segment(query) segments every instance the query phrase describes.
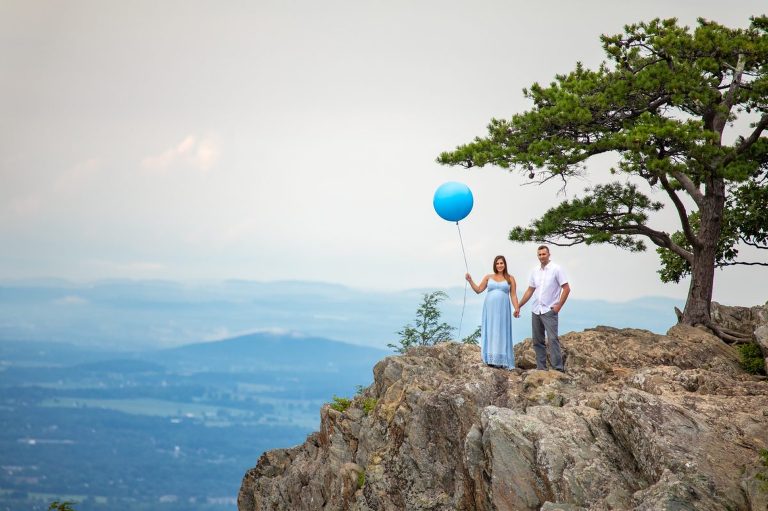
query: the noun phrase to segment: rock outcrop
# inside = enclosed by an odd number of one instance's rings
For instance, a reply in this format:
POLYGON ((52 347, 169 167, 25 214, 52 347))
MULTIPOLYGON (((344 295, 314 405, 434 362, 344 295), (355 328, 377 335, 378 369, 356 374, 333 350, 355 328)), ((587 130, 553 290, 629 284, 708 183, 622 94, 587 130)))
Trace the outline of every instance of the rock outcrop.
POLYGON ((751 340, 758 344, 762 351, 766 366, 768 366, 768 303, 761 306, 746 307, 732 306, 724 306, 716 302, 712 302, 711 313, 713 322, 722 326, 732 331, 740 332, 744 338, 751 340))
POLYGON ((664 336, 640 330, 603 327, 562 335, 567 373, 536 370, 530 340, 516 346, 517 363, 526 371, 508 371, 484 366, 478 347, 451 343, 411 349, 404 355, 385 358, 374 367, 374 383, 342 413, 325 405, 321 411, 321 428, 298 447, 266 452, 244 478, 238 499, 238 510, 563 510, 768 510, 768 470, 760 451, 768 448, 768 382, 746 374, 739 366, 736 350, 701 329, 677 325, 664 336))

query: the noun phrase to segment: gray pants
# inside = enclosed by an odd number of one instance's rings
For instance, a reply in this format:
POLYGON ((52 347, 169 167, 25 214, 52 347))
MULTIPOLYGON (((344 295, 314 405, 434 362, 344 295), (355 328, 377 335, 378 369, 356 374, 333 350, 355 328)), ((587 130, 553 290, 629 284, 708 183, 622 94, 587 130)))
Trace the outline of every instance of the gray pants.
POLYGON ((562 371, 564 370, 558 334, 558 314, 551 310, 547 312, 539 315, 532 313, 532 325, 533 345, 536 355, 537 369, 547 370, 547 347, 548 345, 550 362, 553 368, 562 371), (545 345, 545 332, 546 331, 547 342, 545 345))

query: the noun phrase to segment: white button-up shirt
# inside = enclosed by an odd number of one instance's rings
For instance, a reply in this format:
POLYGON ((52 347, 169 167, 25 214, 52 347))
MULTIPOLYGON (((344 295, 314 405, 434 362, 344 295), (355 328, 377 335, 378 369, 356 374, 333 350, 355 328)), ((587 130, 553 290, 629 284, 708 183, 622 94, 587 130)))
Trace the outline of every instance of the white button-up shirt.
POLYGON ((568 282, 567 276, 560 266, 550 261, 543 269, 539 263, 532 271, 529 278, 529 287, 535 288, 532 304, 532 312, 536 314, 542 314, 551 310, 553 306, 559 302, 561 291, 561 287, 568 282))

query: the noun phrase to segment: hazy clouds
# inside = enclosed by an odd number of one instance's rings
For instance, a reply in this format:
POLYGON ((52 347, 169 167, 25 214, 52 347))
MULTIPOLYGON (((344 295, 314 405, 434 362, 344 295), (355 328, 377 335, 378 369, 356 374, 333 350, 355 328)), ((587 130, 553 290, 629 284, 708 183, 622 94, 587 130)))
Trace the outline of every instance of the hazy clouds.
MULTIPOLYGON (((512 225, 526 224, 556 202, 559 186, 521 186, 526 180, 497 169, 467 171, 440 167, 433 161, 438 153, 483 134, 490 117, 504 117, 528 107, 520 91, 535 81, 549 82, 555 73, 569 71, 578 59, 593 68, 602 58, 598 35, 620 32, 623 24, 659 16, 676 16, 691 25, 699 15, 731 25, 747 25, 749 15, 764 11, 764 2, 543 2, 282 1, 230 2, 5 1, 0 6, 0 203, 0 278, 56 276, 87 280, 111 277, 197 279, 303 279, 339 282, 349 286, 384 289, 461 286, 464 267, 455 226, 439 219, 431 209, 432 192, 444 180, 466 181, 475 194, 475 211, 461 224, 472 273, 487 273, 494 254, 505 253, 520 280, 535 262, 534 247, 513 245, 505 239, 512 225)), ((686 286, 661 285, 656 277, 656 253, 636 255, 605 247, 554 250, 552 257, 567 266, 579 297, 619 300, 646 295, 685 296, 686 286)), ((766 271, 742 268, 717 272, 716 298, 728 303, 752 304, 765 301, 766 271)), ((568 188, 569 196, 606 177, 599 172, 568 188)), ((603 159, 594 165, 605 172, 611 159, 603 159)))

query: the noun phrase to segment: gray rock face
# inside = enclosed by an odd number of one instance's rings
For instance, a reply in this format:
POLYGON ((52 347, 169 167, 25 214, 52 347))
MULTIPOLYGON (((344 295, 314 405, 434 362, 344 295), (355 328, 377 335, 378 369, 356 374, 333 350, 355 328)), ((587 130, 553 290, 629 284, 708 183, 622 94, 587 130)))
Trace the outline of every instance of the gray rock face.
MULTIPOLYGON (((295 448, 266 452, 245 475, 238 498, 238 510, 609 510, 768 510, 768 487, 758 475, 768 473, 759 453, 768 447, 768 384, 741 371, 735 349, 700 329, 677 325, 664 336, 645 331, 602 327, 562 336, 568 374, 530 369, 519 374, 482 365, 478 347, 451 343, 412 349, 405 355, 388 357, 374 367, 374 384, 343 413, 323 406, 320 431, 295 448), (364 398, 377 404, 368 414, 363 409, 364 398)), ((515 347, 521 366, 530 368, 534 353, 529 339, 515 347)))
POLYGON ((717 323, 730 329, 750 333, 754 332, 758 327, 768 325, 768 303, 761 306, 746 307, 736 306, 725 306, 713 301, 711 307, 711 315, 713 320, 717 323))
POLYGON ((711 314, 713 321, 727 328, 741 332, 747 336, 752 338, 761 348, 766 366, 768 368, 768 303, 761 306, 743 307, 724 306, 712 301, 711 308, 711 314))

